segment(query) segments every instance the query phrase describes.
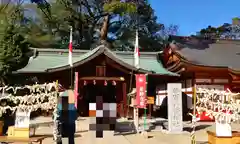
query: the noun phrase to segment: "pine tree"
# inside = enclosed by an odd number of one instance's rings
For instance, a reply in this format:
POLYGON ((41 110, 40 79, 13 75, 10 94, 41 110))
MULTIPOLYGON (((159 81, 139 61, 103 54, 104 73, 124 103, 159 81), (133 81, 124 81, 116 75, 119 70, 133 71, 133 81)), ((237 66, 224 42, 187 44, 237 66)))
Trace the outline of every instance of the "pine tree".
POLYGON ((121 0, 106 0, 106 3, 104 5, 104 11, 106 12, 106 16, 105 14, 101 30, 101 37, 100 35, 101 40, 106 40, 107 38, 108 30, 110 19, 111 18, 109 18, 111 14, 119 14, 121 16, 126 14, 130 14, 135 12, 137 11, 136 4, 132 2, 125 2, 121 0))

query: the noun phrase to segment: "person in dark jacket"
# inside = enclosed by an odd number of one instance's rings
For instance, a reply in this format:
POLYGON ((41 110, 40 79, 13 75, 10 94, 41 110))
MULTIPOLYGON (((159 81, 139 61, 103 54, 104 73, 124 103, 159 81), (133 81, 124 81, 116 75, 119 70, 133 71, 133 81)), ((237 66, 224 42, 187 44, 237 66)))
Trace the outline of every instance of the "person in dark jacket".
POLYGON ((77 118, 77 112, 74 104, 69 104, 68 109, 69 107, 68 115, 69 113, 68 126, 68 142, 69 144, 73 144, 75 143, 74 138, 75 133, 76 131, 76 127, 75 122, 77 118))
POLYGON ((74 137, 76 130, 75 122, 77 118, 77 111, 75 107, 75 103, 69 103, 69 97, 71 97, 67 91, 66 90, 65 95, 63 93, 62 98, 60 94, 60 99, 58 105, 59 105, 58 108, 60 111, 60 116, 62 133, 62 137, 68 137, 68 143, 71 144, 75 144, 74 137))

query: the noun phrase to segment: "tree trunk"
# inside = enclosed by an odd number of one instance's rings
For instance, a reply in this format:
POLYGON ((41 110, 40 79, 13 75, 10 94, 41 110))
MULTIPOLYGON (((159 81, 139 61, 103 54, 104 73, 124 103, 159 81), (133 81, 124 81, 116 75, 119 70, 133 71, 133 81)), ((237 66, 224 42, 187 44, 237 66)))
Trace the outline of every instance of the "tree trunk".
POLYGON ((101 36, 101 41, 106 41, 107 39, 108 30, 109 20, 109 15, 105 15, 107 16, 104 16, 103 24, 101 30, 101 34, 100 32, 101 36))

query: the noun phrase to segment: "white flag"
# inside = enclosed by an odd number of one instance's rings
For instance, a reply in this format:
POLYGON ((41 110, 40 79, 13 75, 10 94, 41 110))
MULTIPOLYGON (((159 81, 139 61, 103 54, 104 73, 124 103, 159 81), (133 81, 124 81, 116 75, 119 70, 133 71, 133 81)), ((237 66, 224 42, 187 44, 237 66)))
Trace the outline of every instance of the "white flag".
POLYGON ((73 66, 72 57, 72 28, 71 26, 70 32, 70 36, 69 47, 69 51, 68 62, 71 67, 73 66))
POLYGON ((140 60, 139 59, 140 55, 138 41, 138 32, 136 29, 136 38, 135 43, 134 56, 134 65, 136 68, 140 68, 140 60))

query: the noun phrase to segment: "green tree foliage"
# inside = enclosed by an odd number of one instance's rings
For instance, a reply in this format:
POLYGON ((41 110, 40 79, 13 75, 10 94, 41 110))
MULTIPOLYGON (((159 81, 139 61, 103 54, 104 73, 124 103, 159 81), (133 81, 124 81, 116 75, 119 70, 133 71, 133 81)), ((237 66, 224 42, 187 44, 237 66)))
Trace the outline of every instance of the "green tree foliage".
POLYGON ((232 24, 226 23, 218 27, 215 27, 209 26, 206 28, 201 29, 200 32, 197 33, 197 37, 201 37, 213 39, 240 39, 240 19, 236 17, 232 19, 232 24))
POLYGON ((21 8, 19 7, 15 7, 14 10, 9 16, 6 20, 8 20, 4 28, 0 42, 0 72, 1 84, 3 85, 9 82, 9 78, 8 76, 11 72, 21 68, 25 66, 27 64, 28 60, 29 45, 27 41, 22 33, 24 28, 23 22, 24 22, 23 12, 21 8))
POLYGON ((157 22, 157 18, 154 14, 154 11, 148 3, 144 0, 127 0, 123 1, 117 0, 70 0, 56 0, 51 2, 51 0, 47 6, 41 6, 46 1, 34 1, 35 5, 31 5, 32 9, 36 10, 38 19, 32 24, 42 30, 38 32, 40 33, 34 32, 28 36, 32 38, 30 43, 43 43, 47 45, 43 47, 48 47, 49 44, 57 48, 66 48, 69 40, 69 27, 73 26, 73 44, 75 48, 88 49, 93 47, 101 41, 107 41, 113 49, 124 50, 132 50, 134 46, 135 36, 136 31, 138 28, 141 49, 147 51, 160 50, 163 42, 162 31, 166 30, 167 28, 157 22), (46 41, 42 41, 40 37, 44 37, 46 41))
POLYGON ((220 38, 222 34, 226 31, 226 26, 222 25, 224 26, 216 27, 208 26, 207 28, 201 29, 197 36, 201 37, 210 38, 220 38))

